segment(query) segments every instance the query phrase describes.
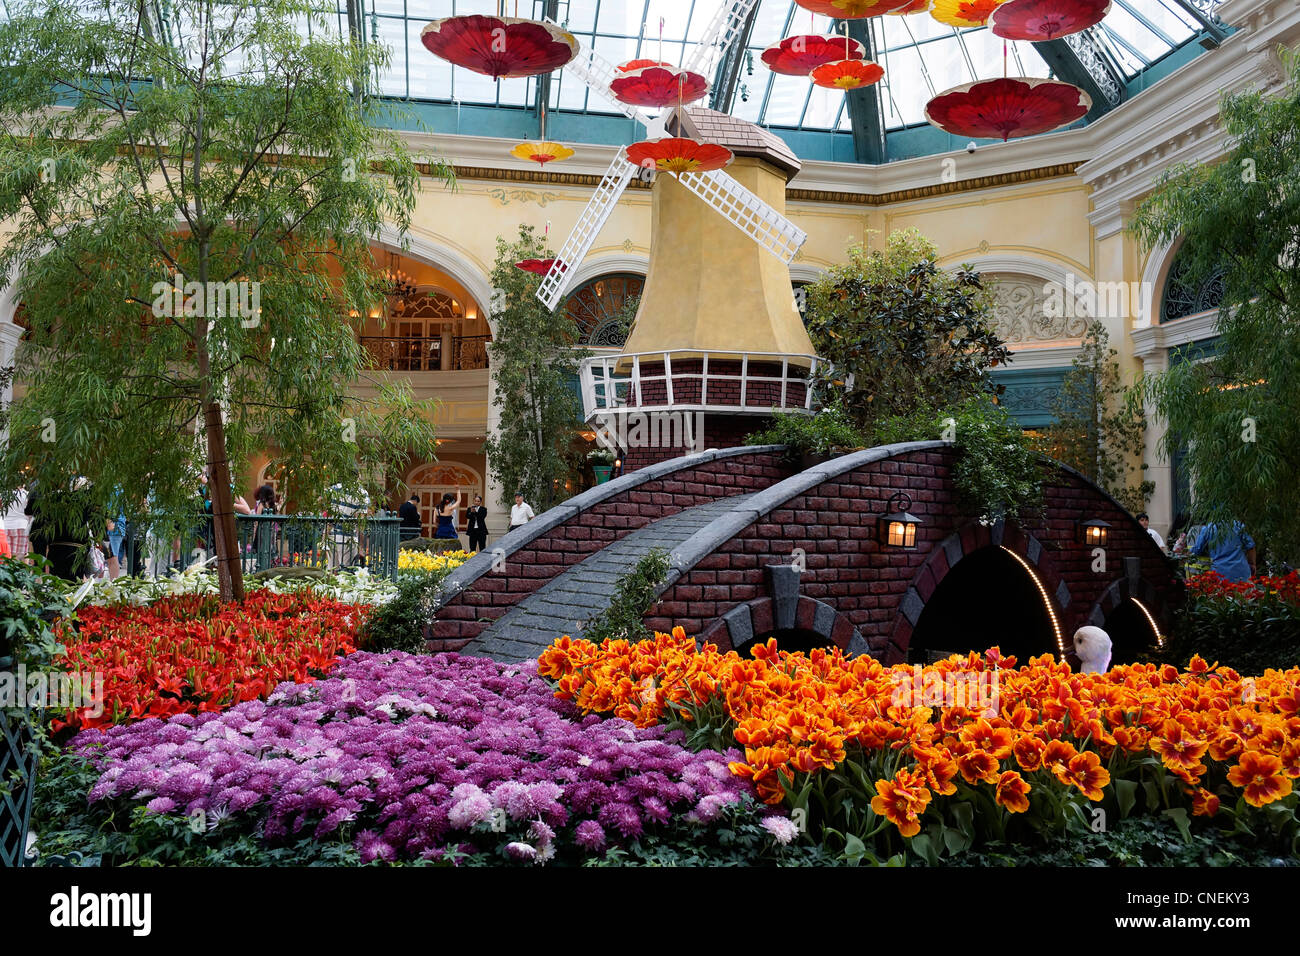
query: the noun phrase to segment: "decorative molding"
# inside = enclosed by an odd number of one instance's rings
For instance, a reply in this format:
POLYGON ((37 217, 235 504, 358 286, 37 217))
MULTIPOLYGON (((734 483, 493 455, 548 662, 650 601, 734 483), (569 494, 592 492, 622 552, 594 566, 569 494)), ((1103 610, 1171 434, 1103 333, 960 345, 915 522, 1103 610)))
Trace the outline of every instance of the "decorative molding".
POLYGON ((787 202, 811 202, 879 206, 977 190, 1017 185, 1073 175, 1082 162, 1070 162, 1055 165, 1001 173, 953 182, 937 182, 929 185, 882 193, 858 192, 844 192, 821 189, 787 188, 786 194, 787 202))
POLYGON ((1054 317, 1047 315, 1045 305, 1047 299, 1046 284, 1040 277, 1009 274, 985 274, 992 288, 994 329, 998 337, 1010 345, 1033 343, 1055 343, 1069 339, 1081 339, 1086 332, 1088 317, 1079 315, 1054 317))
POLYGON ((1136 357, 1145 361, 1148 356, 1184 345, 1217 336, 1218 309, 1166 323, 1135 329, 1131 332, 1136 357))
POLYGON ((1079 351, 1079 344, 1056 344, 1047 347, 1014 349, 1007 367, 1008 372, 1052 370, 1069 368, 1079 351))

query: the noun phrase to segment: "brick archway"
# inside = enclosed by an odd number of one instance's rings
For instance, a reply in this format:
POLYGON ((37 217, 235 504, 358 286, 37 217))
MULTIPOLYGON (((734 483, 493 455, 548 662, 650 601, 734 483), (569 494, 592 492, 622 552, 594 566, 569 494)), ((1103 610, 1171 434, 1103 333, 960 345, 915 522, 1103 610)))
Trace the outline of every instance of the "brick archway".
POLYGON ((868 645, 850 619, 825 602, 800 594, 796 600, 784 601, 770 597, 757 598, 738 605, 707 628, 699 639, 699 644, 711 643, 724 651, 739 649, 755 641, 764 640, 776 630, 799 630, 820 636, 829 645, 837 646, 847 654, 856 655, 869 653, 868 645))
POLYGON ((991 547, 1003 548, 1017 558, 1044 593, 1053 622, 1059 649, 1069 650, 1064 612, 1070 605, 1072 597, 1069 587, 1046 548, 1035 536, 1024 531, 1014 522, 1000 520, 990 525, 974 522, 968 523, 936 545, 913 577, 903 597, 890 636, 885 663, 905 661, 914 630, 926 605, 948 573, 970 554, 991 547))
POLYGON ((1088 624, 1103 628, 1108 617, 1126 601, 1132 599, 1144 610, 1159 642, 1163 645, 1161 624, 1168 624, 1168 608, 1156 588, 1133 568, 1126 568, 1126 575, 1113 581, 1093 604, 1086 620, 1088 624))

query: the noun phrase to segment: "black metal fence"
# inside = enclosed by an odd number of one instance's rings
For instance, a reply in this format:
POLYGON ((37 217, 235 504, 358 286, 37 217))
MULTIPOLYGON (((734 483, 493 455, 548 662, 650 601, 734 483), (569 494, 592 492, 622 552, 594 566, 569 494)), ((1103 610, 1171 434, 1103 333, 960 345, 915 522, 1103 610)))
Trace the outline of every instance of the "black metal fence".
MULTIPOLYGON (((243 570, 247 573, 278 568, 318 568, 324 570, 365 567, 373 574, 397 579, 400 519, 394 515, 348 517, 308 515, 236 515, 236 528, 243 570)), ((215 531, 211 515, 198 515, 190 519, 155 520, 147 529, 128 521, 124 545, 128 573, 161 576, 173 569, 182 570, 197 562, 206 562, 215 555, 215 531)))

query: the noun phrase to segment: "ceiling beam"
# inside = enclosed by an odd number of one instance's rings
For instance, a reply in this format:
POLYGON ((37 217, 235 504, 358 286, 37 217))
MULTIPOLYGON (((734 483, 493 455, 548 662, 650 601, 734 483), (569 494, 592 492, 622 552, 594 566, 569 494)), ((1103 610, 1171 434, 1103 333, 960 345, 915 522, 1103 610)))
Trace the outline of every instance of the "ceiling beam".
MULTIPOLYGON (((538 139, 547 140, 547 112, 549 104, 553 72, 547 72, 537 77, 537 89, 534 105, 537 118, 538 139)), ((544 0, 544 19, 554 22, 558 22, 558 12, 559 0, 544 0)))
POLYGON ((755 3, 749 12, 735 41, 725 52, 713 79, 709 102, 710 108, 725 113, 730 113, 732 109, 739 84, 740 73, 746 62, 746 51, 751 37, 760 3, 755 3))
MULTIPOLYGON (((879 165, 887 161, 886 141, 883 123, 880 96, 880 83, 868 87, 846 92, 846 106, 849 114, 856 162, 879 165)), ((873 33, 867 19, 835 20, 834 31, 842 35, 847 23, 849 36, 864 46, 866 59, 877 62, 877 52, 874 45, 873 33)))

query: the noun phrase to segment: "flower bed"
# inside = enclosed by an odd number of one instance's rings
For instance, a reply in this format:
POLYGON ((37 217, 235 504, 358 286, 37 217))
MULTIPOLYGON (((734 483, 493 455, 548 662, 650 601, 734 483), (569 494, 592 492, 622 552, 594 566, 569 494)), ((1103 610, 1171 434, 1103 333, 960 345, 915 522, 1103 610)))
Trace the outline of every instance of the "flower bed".
MULTIPOLYGON (((578 858, 636 839, 656 828, 689 820, 704 828, 753 792, 726 767, 741 754, 693 753, 678 745, 679 735, 661 728, 639 729, 621 720, 580 719, 523 665, 511 667, 480 658, 446 655, 360 654, 347 658, 325 679, 309 685, 281 684, 267 700, 242 703, 220 714, 201 713, 83 732, 71 744, 100 774, 89 796, 100 821, 176 817, 179 825, 198 818, 214 840, 252 835, 271 846, 310 834, 319 841, 349 839, 365 861, 425 858, 489 848, 507 860, 542 862, 559 853, 578 858)), ((787 822, 768 828, 774 843, 790 840, 787 822)))
POLYGON ((1194 659, 1188 672, 1153 664, 1123 665, 1103 674, 1073 674, 1068 665, 1043 655, 1022 668, 996 652, 952 658, 927 668, 885 667, 870 658, 845 659, 839 652, 786 653, 772 642, 755 648, 753 660, 696 644, 679 630, 636 644, 613 640, 598 646, 564 637, 541 655, 538 673, 556 681, 556 693, 588 713, 613 713, 644 727, 663 723, 696 728, 695 740, 710 744, 728 735, 745 747, 745 760, 731 762, 732 772, 752 782, 762 800, 804 812, 826 837, 867 853, 867 840, 886 853, 898 845, 885 829, 891 825, 915 853, 930 861, 992 839, 1034 839, 1043 833, 1094 820, 1094 805, 1119 820, 1135 812, 1166 815, 1187 829, 1190 815, 1214 817, 1292 842, 1299 832, 1292 780, 1300 775, 1300 668, 1249 679, 1194 659))
POLYGON ((145 607, 122 606, 82 608, 76 628, 62 624, 59 636, 67 648, 57 663, 67 672, 103 674, 103 713, 97 715, 89 708, 68 711, 52 725, 54 729, 94 727, 142 718, 218 710, 269 694, 281 680, 310 681, 330 670, 341 656, 355 651, 355 635, 366 614, 363 609, 320 598, 305 590, 286 594, 256 590, 242 602, 222 607, 214 595, 181 595, 164 597, 145 607))
POLYGON ((474 553, 463 551, 428 552, 405 548, 398 551, 398 571, 439 572, 448 573, 466 562, 474 553))
POLYGON ((1218 661, 1244 672, 1258 673, 1269 667, 1285 668, 1300 664, 1300 573, 1292 572, 1284 576, 1263 576, 1244 582, 1230 582, 1212 571, 1189 577, 1186 582, 1187 602, 1176 622, 1175 637, 1166 656, 1176 663, 1183 663, 1198 653, 1209 660, 1218 661))

